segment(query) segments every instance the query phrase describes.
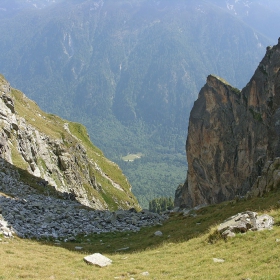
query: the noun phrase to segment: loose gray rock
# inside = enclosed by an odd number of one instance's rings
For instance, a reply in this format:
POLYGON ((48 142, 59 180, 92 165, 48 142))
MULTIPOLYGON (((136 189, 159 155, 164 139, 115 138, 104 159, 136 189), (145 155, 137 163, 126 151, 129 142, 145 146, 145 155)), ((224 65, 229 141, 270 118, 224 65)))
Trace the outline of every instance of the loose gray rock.
POLYGON ((129 249, 129 247, 125 247, 123 248, 117 249, 116 252, 123 251, 125 251, 129 249))
POLYGON ((228 229, 226 230, 222 233, 223 236, 230 237, 234 237, 237 235, 235 233, 228 229))
POLYGON ((6 238, 10 238, 14 237, 13 235, 14 231, 13 230, 4 219, 2 215, 0 213, 0 235, 4 236, 6 238))
POLYGON ((164 234, 160 231, 157 231, 153 234, 156 236, 162 236, 164 234))
POLYGON ((189 209, 183 209, 183 216, 185 216, 189 215, 189 214, 191 210, 189 209))
POLYGON ((257 216, 256 224, 257 230, 269 229, 269 230, 273 228, 274 220, 272 217, 266 214, 262 215, 258 217, 257 216))
POLYGON ((97 253, 84 257, 84 261, 87 263, 91 265, 95 265, 99 267, 105 267, 112 264, 112 260, 106 257, 99 253, 97 253))
POLYGON ((176 207, 172 210, 170 211, 177 213, 175 212, 179 212, 180 208, 181 207, 176 207))
POLYGON ((223 263, 226 261, 224 259, 214 258, 213 257, 213 261, 216 263, 223 263))
POLYGON ((0 235, 9 238, 16 235, 22 238, 49 238, 62 241, 71 241, 75 242, 77 235, 99 234, 109 232, 124 232, 128 231, 137 232, 143 227, 151 226, 159 224, 168 218, 168 214, 161 215, 144 210, 140 212, 129 210, 119 210, 115 212, 111 212, 106 210, 98 210, 82 209, 80 203, 74 200, 66 200, 38 194, 29 186, 20 181, 18 172, 9 168, 4 160, 0 159, 0 192, 9 194, 10 196, 0 194, 1 215, 0 213, 0 235))
POLYGON ((250 211, 246 211, 233 216, 226 220, 218 226, 218 231, 225 237, 234 237, 236 233, 245 233, 248 231, 257 231, 267 229, 272 229, 274 221, 272 217, 266 214, 259 216, 258 217, 258 213, 250 211))

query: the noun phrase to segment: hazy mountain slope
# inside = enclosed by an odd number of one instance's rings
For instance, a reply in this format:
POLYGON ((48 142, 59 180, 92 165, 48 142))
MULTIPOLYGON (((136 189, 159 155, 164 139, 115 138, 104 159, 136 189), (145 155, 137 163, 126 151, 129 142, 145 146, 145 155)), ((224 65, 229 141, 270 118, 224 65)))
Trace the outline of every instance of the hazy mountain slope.
POLYGON ((217 5, 226 10, 231 14, 236 17, 240 19, 251 27, 258 32, 259 32, 273 40, 275 40, 279 35, 280 24, 279 20, 280 6, 280 2, 276 0, 257 0, 253 1, 243 0, 235 1, 237 0, 226 0, 222 1, 218 0, 213 2, 217 5))
POLYGON ((76 1, 72 0, 53 4, 43 9, 26 10, 11 19, 5 18, 0 21, 0 29, 2 36, 0 43, 0 69, 11 82, 13 86, 20 88, 46 110, 86 125, 93 141, 97 145, 112 159, 120 165, 132 183, 134 192, 142 203, 155 196, 162 195, 172 195, 177 185, 185 180, 186 165, 184 146, 189 111, 208 73, 213 73, 223 76, 230 82, 240 88, 245 84, 270 41, 251 28, 242 21, 210 1, 121 1, 76 1), (142 152, 145 156, 133 162, 122 162, 121 157, 127 154, 142 152))

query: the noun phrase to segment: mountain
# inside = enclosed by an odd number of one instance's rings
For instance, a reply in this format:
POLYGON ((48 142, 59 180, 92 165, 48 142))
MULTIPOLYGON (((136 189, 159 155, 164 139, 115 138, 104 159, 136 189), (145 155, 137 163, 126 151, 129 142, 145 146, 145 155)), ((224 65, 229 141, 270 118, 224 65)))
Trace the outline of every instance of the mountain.
POLYGON ((214 0, 215 4, 222 8, 226 10, 232 15, 238 18, 258 32, 272 39, 273 40, 279 36, 279 32, 280 24, 277 18, 279 18, 280 6, 280 2, 275 0, 267 0, 269 1, 261 0, 252 1, 244 0, 225 0, 227 1, 214 0))
POLYGON ((157 196, 173 196, 176 187, 185 180, 187 166, 184 149, 188 116, 198 92, 203 85, 206 76, 210 73, 225 77, 229 82, 241 88, 245 85, 265 51, 265 47, 273 41, 224 8, 212 1, 166 1, 137 0, 131 1, 120 0, 116 1, 108 0, 91 1, 63 0, 54 2, 36 1, 37 8, 28 1, 19 0, 14 2, 3 2, 11 7, 7 11, 15 10, 13 4, 21 7, 17 13, 1 18, 0 23, 1 38, 0 45, 0 70, 13 86, 22 90, 45 110, 73 121, 83 123, 87 128, 94 143, 104 151, 106 156, 118 164, 129 179, 133 187, 133 191, 142 205, 147 206, 148 200, 157 196))
POLYGON ((280 37, 277 45, 268 48, 265 56, 259 65, 249 83, 240 91, 228 84, 225 80, 212 75, 208 76, 206 84, 201 90, 190 114, 187 143, 186 147, 188 162, 188 175, 185 184, 177 189, 175 204, 180 207, 191 208, 200 205, 216 203, 232 199, 236 196, 259 195, 276 188, 279 184, 280 131, 279 127, 280 109, 280 37))
POLYGON ((20 181, 45 194, 54 194, 59 197, 77 200, 81 204, 96 209, 105 210, 140 208, 137 201, 131 192, 131 186, 116 164, 105 158, 102 152, 91 143, 85 127, 79 124, 66 121, 54 115, 47 114, 40 109, 37 104, 29 99, 21 92, 11 87, 4 77, 0 75, 0 138, 1 158, 5 160, 5 169, 1 164, 1 171, 8 175, 10 169, 16 170, 20 181))
POLYGON ((63 0, 2 0, 0 4, 0 15, 2 19, 5 18, 9 18, 15 16, 24 12, 40 9, 43 9, 48 7, 52 5, 56 5, 58 3, 62 1, 63 0))

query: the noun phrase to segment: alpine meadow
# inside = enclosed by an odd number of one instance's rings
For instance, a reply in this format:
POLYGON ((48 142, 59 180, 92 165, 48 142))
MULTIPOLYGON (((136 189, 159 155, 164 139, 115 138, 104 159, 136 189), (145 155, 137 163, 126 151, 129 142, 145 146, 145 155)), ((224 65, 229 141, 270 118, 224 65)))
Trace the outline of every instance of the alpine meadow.
POLYGON ((0 268, 0 280, 29 279, 67 280, 148 279, 196 279, 270 280, 279 279, 280 209, 280 0, 0 0, 0 268))

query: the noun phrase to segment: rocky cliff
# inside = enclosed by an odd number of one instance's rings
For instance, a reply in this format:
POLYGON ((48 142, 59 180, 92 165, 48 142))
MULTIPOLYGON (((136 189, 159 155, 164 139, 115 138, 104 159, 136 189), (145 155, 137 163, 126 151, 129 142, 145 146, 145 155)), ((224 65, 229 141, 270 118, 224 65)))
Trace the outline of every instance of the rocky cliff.
MULTIPOLYGON (((191 208, 199 205, 216 203, 231 199, 238 195, 244 195, 250 192, 257 195, 265 191, 269 167, 276 158, 280 156, 280 37, 278 44, 272 47, 268 47, 265 55, 247 86, 240 91, 230 85, 222 79, 212 75, 208 76, 207 82, 200 92, 191 112, 190 116, 186 148, 188 164, 187 181, 177 189, 175 197, 175 205, 180 207, 191 208)), ((274 162, 273 167, 274 172, 279 169, 274 162)))
POLYGON ((82 204, 95 209, 107 209, 112 210, 119 209, 140 208, 137 201, 131 192, 131 186, 116 164, 107 160, 99 149, 92 145, 85 129, 82 125, 65 121, 56 116, 45 113, 32 101, 19 91, 12 89, 4 77, 0 75, 0 156, 18 172, 21 180, 45 194, 54 193, 58 196, 78 201, 82 204))

